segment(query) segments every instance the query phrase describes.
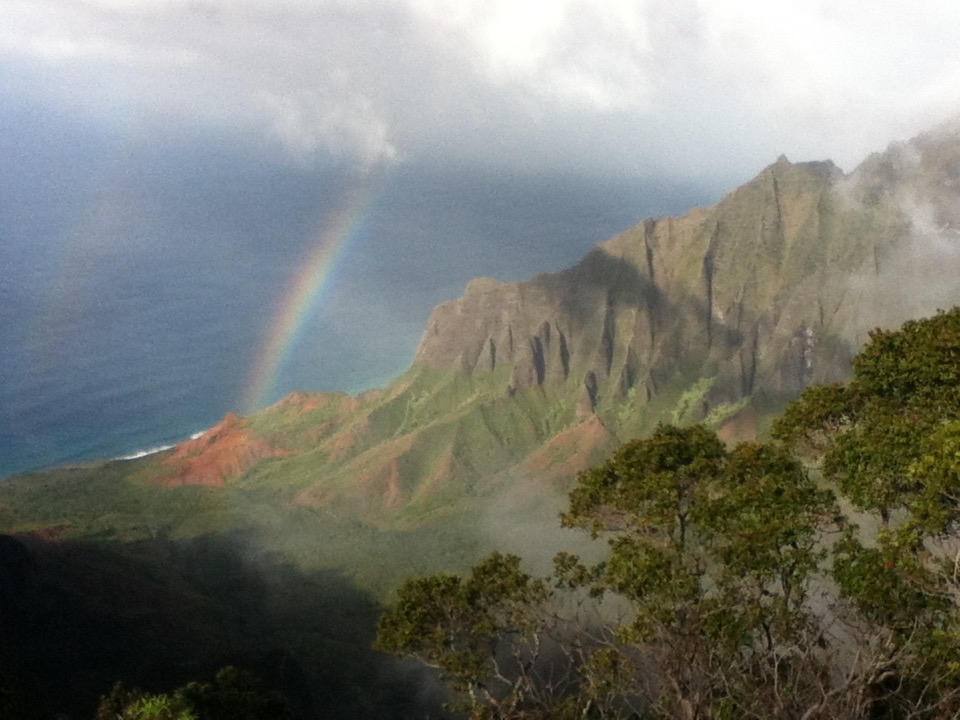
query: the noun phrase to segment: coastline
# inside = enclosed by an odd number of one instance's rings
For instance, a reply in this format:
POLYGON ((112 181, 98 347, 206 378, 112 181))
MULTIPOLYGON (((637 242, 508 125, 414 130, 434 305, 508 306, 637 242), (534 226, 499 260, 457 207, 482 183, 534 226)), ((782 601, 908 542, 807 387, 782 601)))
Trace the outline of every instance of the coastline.
POLYGON ((125 462, 134 461, 170 450, 183 442, 197 439, 205 434, 211 428, 204 428, 174 442, 151 446, 115 456, 59 463, 37 468, 18 471, 8 474, 0 475, 0 483, 10 480, 59 471, 65 471, 95 467, 112 462, 125 462))
POLYGON ((204 429, 190 434, 188 438, 171 444, 158 445, 145 449, 137 450, 132 453, 110 458, 110 461, 126 461, 135 460, 163 452, 174 448, 179 444, 188 440, 195 440, 203 436, 209 428, 204 429))

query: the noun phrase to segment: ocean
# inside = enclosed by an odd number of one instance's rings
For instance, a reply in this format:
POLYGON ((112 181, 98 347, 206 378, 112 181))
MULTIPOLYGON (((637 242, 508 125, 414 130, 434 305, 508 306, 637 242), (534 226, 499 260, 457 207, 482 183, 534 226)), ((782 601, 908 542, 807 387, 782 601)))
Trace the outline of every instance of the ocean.
POLYGON ((92 135, 85 130, 26 117, 6 117, 0 144, 0 477, 84 461, 137 455, 176 443, 216 423, 228 411, 249 412, 294 390, 356 392, 385 383, 408 367, 432 306, 460 295, 467 280, 480 275, 517 280, 572 265, 594 245, 650 215, 677 213, 711 200, 704 191, 649 181, 497 174, 401 164, 373 178, 340 168, 297 167, 199 142, 185 147, 139 147, 92 135))

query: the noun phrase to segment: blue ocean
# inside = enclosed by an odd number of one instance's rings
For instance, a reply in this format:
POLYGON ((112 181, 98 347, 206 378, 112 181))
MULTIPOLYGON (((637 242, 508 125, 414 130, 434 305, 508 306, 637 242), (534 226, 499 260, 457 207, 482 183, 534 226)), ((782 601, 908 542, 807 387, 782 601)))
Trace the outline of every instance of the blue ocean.
MULTIPOLYGON (((200 137, 165 146, 142 147, 132 139, 121 141, 24 111, 0 115, 0 447, 0 477, 102 458, 130 456, 173 444, 217 422, 228 411, 250 412, 250 383, 291 288, 314 249, 327 219, 339 211, 363 173, 351 168, 282 165, 254 151, 220 147, 200 137)), ((699 190, 643 180, 495 174, 403 163, 389 169, 355 217, 299 320, 301 329, 284 347, 264 404, 292 390, 360 390, 383 384, 408 367, 432 306, 460 295, 468 279, 482 274, 513 281, 574 264, 592 246, 652 214, 672 214, 713 199, 699 190)))

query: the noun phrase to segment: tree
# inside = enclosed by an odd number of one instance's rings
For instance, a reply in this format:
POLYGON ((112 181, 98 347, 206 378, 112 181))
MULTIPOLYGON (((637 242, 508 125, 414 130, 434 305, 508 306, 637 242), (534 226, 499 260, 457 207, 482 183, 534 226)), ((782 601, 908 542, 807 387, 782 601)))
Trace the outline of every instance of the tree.
POLYGON ((927 319, 908 322, 896 331, 874 330, 867 345, 854 361, 852 380, 847 384, 807 389, 774 424, 774 437, 809 453, 821 465, 823 476, 859 511, 861 524, 880 526, 874 534, 850 523, 832 552, 832 573, 842 598, 853 609, 861 655, 872 658, 855 677, 864 706, 898 717, 945 717, 959 711, 960 663, 960 624, 958 620, 958 550, 955 530, 960 516, 960 346, 960 308, 927 319))
POLYGON ((253 674, 228 665, 220 670, 212 683, 192 682, 167 694, 148 694, 126 688, 120 683, 115 684, 110 693, 101 698, 96 715, 97 720, 289 720, 291 714, 286 700, 278 693, 271 691, 253 674))
POLYGON ((513 717, 539 702, 540 690, 532 680, 533 667, 539 661, 546 614, 542 611, 550 594, 547 585, 522 571, 519 557, 495 553, 475 567, 467 579, 445 574, 411 580, 401 587, 396 602, 379 620, 377 649, 417 658, 440 671, 460 698, 455 709, 469 711, 472 717, 513 717))
POLYGON ((621 640, 643 650, 657 687, 653 712, 662 718, 767 717, 780 705, 785 718, 812 688, 820 668, 809 650, 814 628, 806 607, 810 580, 824 553, 816 547, 821 530, 836 514, 830 493, 819 491, 798 462, 777 445, 747 442, 728 452, 713 432, 699 425, 687 428, 661 426, 648 438, 632 442, 599 467, 582 475, 571 497, 571 509, 563 521, 611 536, 609 560, 587 570, 565 557, 561 569, 577 568, 578 581, 586 580, 595 591, 613 592, 631 602, 634 619, 618 631, 621 640))
POLYGON ((830 495, 817 489, 800 464, 779 447, 757 443, 741 445, 730 453, 708 428, 662 426, 650 437, 629 443, 604 464, 581 475, 562 521, 609 538, 609 557, 590 567, 566 552, 556 556, 553 588, 520 572, 518 557, 495 555, 477 567, 466 580, 445 574, 408 581, 380 623, 379 648, 417 658, 437 667, 464 697, 473 717, 622 717, 637 713, 641 693, 656 716, 674 718, 763 717, 773 701, 783 706, 783 718, 795 707, 820 668, 810 650, 811 626, 805 605, 809 577, 815 572, 822 554, 816 547, 820 526, 835 514, 830 495), (629 603, 629 620, 609 629, 571 623, 558 633, 559 608, 609 594, 629 603), (550 682, 538 670, 546 637, 563 649, 554 653, 567 659, 564 683, 550 682))
POLYGON ((651 435, 626 444, 607 461, 579 476, 562 522, 607 540, 607 559, 594 565, 560 552, 551 579, 535 580, 521 572, 518 557, 493 556, 465 579, 446 574, 407 582, 380 624, 381 649, 418 657, 438 668, 466 697, 473 717, 625 717, 636 712, 642 690, 645 717, 722 720, 733 718, 821 720, 936 720, 960 717, 960 340, 960 308, 889 331, 875 331, 855 362, 851 382, 809 388, 774 422, 774 442, 749 442, 728 450, 708 428, 661 426, 651 435), (558 635, 552 623, 563 604, 611 600, 629 611, 607 628, 571 623, 558 635), (565 684, 546 684, 536 668, 544 636, 552 637, 569 661, 565 684))
POLYGON ((879 514, 884 525, 889 525, 893 512, 911 510, 912 503, 923 493, 928 479, 919 463, 923 455, 935 452, 940 443, 935 437, 944 423, 960 421, 960 307, 927 319, 907 322, 897 331, 874 330, 867 345, 853 361, 853 379, 847 384, 809 388, 774 422, 773 437, 793 447, 811 449, 822 464, 823 475, 862 511, 879 514))

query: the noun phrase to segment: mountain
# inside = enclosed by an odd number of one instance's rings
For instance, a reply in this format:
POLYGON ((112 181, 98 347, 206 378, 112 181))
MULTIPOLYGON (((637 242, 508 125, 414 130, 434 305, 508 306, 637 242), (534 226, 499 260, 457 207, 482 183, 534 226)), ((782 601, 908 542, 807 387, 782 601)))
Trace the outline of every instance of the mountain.
MULTIPOLYGON (((170 451, 133 461, 113 461, 14 479, 0 484, 0 531, 39 542, 91 545, 111 568, 122 556, 124 569, 111 574, 180 579, 179 591, 203 608, 222 607, 222 596, 210 599, 182 545, 243 534, 243 559, 254 568, 293 568, 300 574, 334 568, 371 605, 409 575, 464 568, 490 549, 524 549, 525 557, 551 556, 558 508, 573 478, 623 442, 663 422, 706 422, 731 441, 763 433, 768 419, 807 385, 847 378, 851 358, 873 325, 890 324, 960 302, 960 125, 947 125, 871 156, 848 175, 828 162, 790 163, 784 156, 716 204, 673 218, 650 218, 598 246, 573 268, 514 284, 481 277, 468 284, 462 297, 434 309, 410 369, 386 387, 359 395, 296 393, 248 417, 230 415, 205 434, 170 451)), ((98 607, 140 607, 110 589, 98 607)))
MULTIPOLYGON (((245 419, 231 414, 220 425, 169 453, 126 465, 129 476, 166 488, 199 485, 272 492, 271 506, 284 501, 385 528, 402 529, 427 524, 501 488, 559 487, 625 440, 662 422, 704 420, 732 439, 762 432, 765 418, 809 384, 845 378, 850 359, 872 325, 896 322, 958 301, 951 277, 958 262, 953 240, 960 228, 960 130, 949 124, 870 157, 848 176, 829 161, 794 164, 782 157, 712 207, 694 209, 682 217, 651 218, 600 245, 574 267, 515 284, 482 277, 469 283, 463 296, 433 310, 411 368, 386 388, 357 396, 297 393, 245 419)), ((69 528, 77 519, 50 512, 45 521, 69 528)), ((9 511, 0 515, 3 526, 16 528, 9 511)))
MULTIPOLYGON (((650 218, 600 245, 574 267, 515 284, 482 277, 469 283, 463 296, 433 310, 411 368, 386 388, 359 395, 297 393, 245 419, 231 414, 218 427, 168 453, 123 465, 116 473, 159 488, 150 495, 159 498, 181 486, 227 487, 273 507, 297 506, 393 531, 423 526, 451 513, 468 512, 503 490, 537 496, 542 488, 563 489, 573 476, 621 443, 663 421, 706 421, 731 439, 763 432, 764 419, 810 383, 844 379, 852 355, 874 323, 892 323, 957 302, 952 270, 959 264, 954 239, 960 227, 960 128, 947 125, 871 156, 848 176, 829 161, 794 164, 782 157, 712 207, 694 209, 682 217, 650 218)), ((17 519, 18 509, 0 512, 0 528, 58 527, 69 534, 83 521, 45 500, 43 516, 17 519)), ((143 519, 120 512, 127 526, 136 527, 143 519)), ((53 483, 59 492, 86 484, 53 483)), ((16 482, 6 484, 0 502, 10 493, 16 482)))
MULTIPOLYGON (((705 420, 732 438, 762 431, 763 419, 810 383, 843 379, 866 330, 858 320, 874 313, 877 284, 886 280, 917 232, 917 207, 941 219, 940 231, 954 227, 956 188, 944 181, 958 168, 943 161, 942 147, 958 145, 940 137, 935 144, 925 137, 873 157, 848 177, 830 162, 793 164, 782 158, 715 205, 677 218, 651 218, 597 247, 575 267, 517 284, 483 278, 470 282, 462 298, 439 306, 431 315, 411 369, 386 390, 355 399, 324 399, 337 410, 305 423, 314 440, 291 446, 289 432, 316 412, 292 398, 249 419, 252 429, 292 456, 274 464, 298 467, 303 450, 310 453, 316 476, 298 495, 296 501, 318 507, 344 507, 368 521, 393 526, 422 522, 495 485, 567 480, 616 445, 664 420, 705 420)), ((954 302, 947 287, 939 304, 954 302)))

